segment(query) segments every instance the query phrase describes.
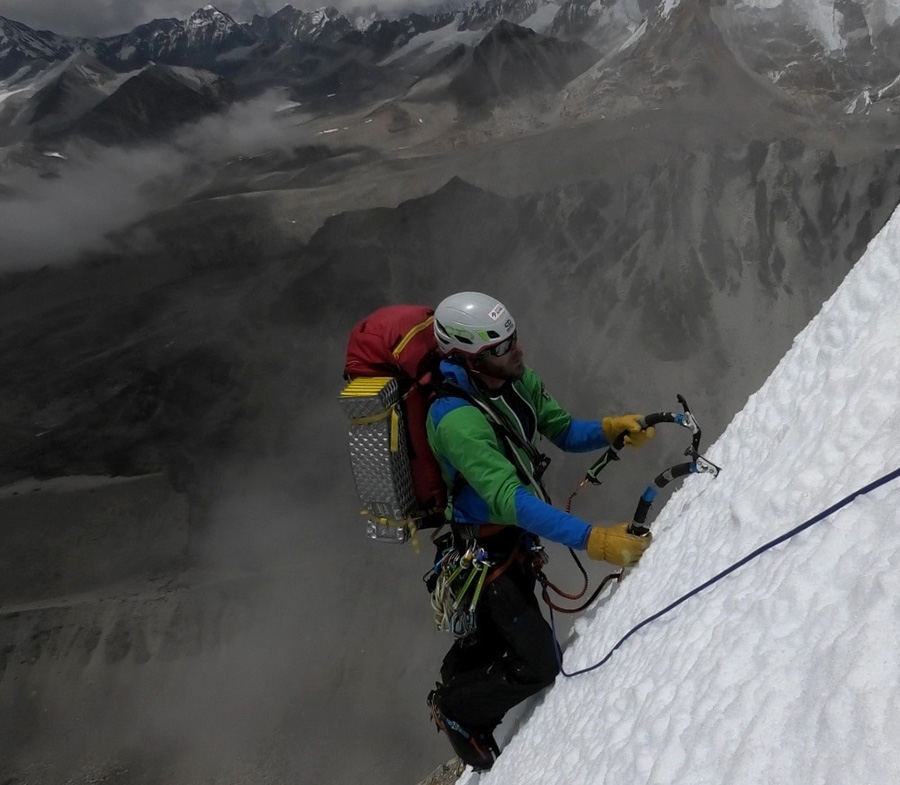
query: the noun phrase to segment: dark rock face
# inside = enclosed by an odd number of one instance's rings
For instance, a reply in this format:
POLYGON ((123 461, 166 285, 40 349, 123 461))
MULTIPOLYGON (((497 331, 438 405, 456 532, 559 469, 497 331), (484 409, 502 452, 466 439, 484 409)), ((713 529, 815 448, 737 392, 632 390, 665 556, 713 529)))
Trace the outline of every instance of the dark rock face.
POLYGON ((118 74, 87 55, 80 54, 71 57, 64 67, 57 66, 53 78, 41 80, 41 87, 29 96, 26 89, 22 94, 28 96, 22 100, 18 94, 0 108, 0 145, 17 141, 22 138, 30 138, 37 141, 63 136, 69 132, 75 122, 87 112, 106 98, 114 89, 120 78, 118 74))
POLYGON ((462 15, 459 30, 489 28, 502 20, 517 24, 535 13, 538 7, 538 0, 487 0, 484 4, 477 2, 468 5, 462 15))
POLYGON ((287 5, 270 17, 255 15, 249 27, 250 32, 259 39, 287 43, 299 40, 306 41, 336 41, 349 33, 352 29, 350 22, 334 7, 324 7, 312 12, 304 12, 287 5))
POLYGON ((580 41, 562 42, 538 34, 503 20, 493 27, 489 34, 472 50, 471 57, 459 71, 448 86, 449 94, 463 107, 479 107, 505 97, 513 97, 531 91, 555 91, 592 65, 599 55, 580 41))
POLYGON ((68 39, 48 31, 36 31, 23 24, 0 17, 0 79, 4 79, 14 74, 22 68, 34 64, 40 65, 70 56, 76 49, 79 42, 75 39, 68 39))
POLYGON ((33 102, 34 106, 31 123, 37 125, 45 125, 52 122, 54 118, 64 118, 68 116, 80 114, 81 105, 97 103, 105 97, 105 93, 96 86, 98 82, 108 81, 114 78, 114 73, 98 63, 89 63, 81 62, 67 69, 56 79, 35 94, 33 102))
POLYGON ((139 26, 127 34, 99 41, 96 45, 97 56, 104 62, 121 70, 129 70, 152 62, 195 67, 214 67, 220 56, 240 47, 253 46, 257 39, 230 17, 218 11, 211 6, 195 11, 188 20, 164 19, 139 26))
MULTIPOLYGON (((511 276, 517 277, 516 298, 528 304, 528 313, 548 314, 568 325, 565 338, 550 331, 529 339, 540 355, 550 351, 555 337, 584 358, 578 365, 585 374, 615 379, 626 388, 633 382, 629 373, 602 359, 594 359, 577 336, 615 334, 619 351, 632 351, 664 364, 675 362, 697 382, 696 396, 712 425, 723 427, 730 403, 735 406, 758 385, 866 247, 860 240, 885 222, 900 200, 900 156, 895 152, 857 167, 839 167, 829 152, 806 149, 801 142, 757 143, 742 151, 720 149, 655 166, 618 187, 602 181, 586 182, 536 196, 507 201, 455 180, 429 198, 402 205, 398 210, 344 215, 327 222, 310 244, 310 250, 326 256, 337 278, 364 258, 374 278, 379 271, 406 269, 410 288, 438 300, 447 286, 432 275, 417 275, 426 248, 430 250, 428 270, 453 270, 460 281, 477 277, 491 291, 509 290, 511 276), (554 279, 554 300, 563 299, 577 316, 570 321, 540 297, 545 279, 554 279), (695 203, 681 197, 685 192, 707 195, 695 203), (758 319, 752 337, 740 326, 758 319), (592 298, 606 305, 592 308, 592 298)), ((323 304, 330 297, 327 288, 319 295, 323 304)), ((664 372, 659 380, 661 396, 666 382, 664 372)))
POLYGON ((376 20, 363 31, 348 35, 344 40, 353 43, 358 43, 374 52, 376 56, 383 56, 393 50, 400 48, 418 34, 442 28, 451 23, 455 15, 447 13, 428 16, 414 13, 399 20, 376 20))
MULTIPOLYGON (((436 302, 456 282, 478 278, 488 290, 507 291, 531 313, 553 307, 542 300, 547 277, 557 281, 554 291, 572 305, 560 319, 573 349, 585 335, 627 328, 623 342, 641 356, 693 369, 702 387, 695 395, 718 427, 761 381, 793 337, 831 293, 900 200, 900 153, 886 153, 852 166, 839 166, 833 155, 791 140, 736 150, 720 147, 655 164, 618 184, 598 179, 518 198, 501 197, 454 178, 431 196, 402 203, 396 208, 343 213, 327 220, 306 246, 289 252, 304 265, 273 268, 273 230, 261 224, 233 248, 204 246, 208 260, 178 286, 187 292, 211 275, 227 287, 256 289, 251 281, 274 275, 280 283, 244 300, 238 321, 258 321, 253 344, 237 350, 231 337, 194 346, 179 339, 177 354, 161 351, 169 333, 161 303, 146 299, 141 309, 128 302, 77 331, 78 303, 53 327, 34 333, 24 323, 4 332, 3 354, 20 372, 2 380, 9 437, 0 448, 0 462, 12 476, 97 472, 132 473, 159 470, 193 477, 207 457, 246 441, 248 429, 264 440, 252 449, 265 452, 265 429, 254 429, 254 396, 241 369, 252 357, 271 356, 272 390, 285 383, 276 368, 319 367, 323 357, 311 344, 309 352, 281 357, 278 342, 263 350, 268 330, 318 331, 325 322, 349 325, 362 314, 391 299, 436 302), (57 381, 26 372, 29 356, 40 356, 58 372, 57 381), (72 347, 109 347, 102 364, 86 363, 72 347), (114 348, 128 336, 158 333, 160 338, 125 349, 114 348), (27 422, 44 422, 47 433, 35 442, 27 422), (740 326, 766 314, 753 332, 740 326), (587 297, 607 303, 594 309, 587 297)), ((605 359, 590 359, 580 364, 585 374, 611 375, 627 387, 631 377, 605 359)), ((553 329, 532 338, 537 354, 545 355, 555 338, 553 329)))
POLYGON ((179 73, 166 66, 158 65, 149 67, 127 81, 114 93, 83 115, 73 129, 78 134, 107 145, 134 143, 142 140, 161 139, 179 126, 224 108, 234 98, 234 87, 226 80, 201 72, 190 74, 179 73))

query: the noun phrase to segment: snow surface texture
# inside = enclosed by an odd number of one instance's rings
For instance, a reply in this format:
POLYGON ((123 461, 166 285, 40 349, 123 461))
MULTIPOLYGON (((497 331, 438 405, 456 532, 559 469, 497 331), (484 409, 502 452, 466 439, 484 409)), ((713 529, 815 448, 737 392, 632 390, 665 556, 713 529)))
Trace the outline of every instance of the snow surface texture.
MULTIPOLYGON (((598 670, 572 678, 559 677, 523 723, 481 784, 605 783, 702 785, 893 784, 900 782, 900 606, 900 480, 894 480, 770 550, 637 632, 598 670)), ((724 469, 718 478, 702 475, 688 477, 654 522, 655 542, 614 593, 576 623, 573 639, 566 644, 564 667, 569 673, 598 663, 631 628, 760 547, 900 466, 900 315, 895 300, 900 282, 900 210, 871 243, 865 255, 707 455, 724 469)), ((677 426, 659 426, 657 439, 683 438, 677 426)), ((470 785, 480 780, 470 771, 459 782, 470 785)))

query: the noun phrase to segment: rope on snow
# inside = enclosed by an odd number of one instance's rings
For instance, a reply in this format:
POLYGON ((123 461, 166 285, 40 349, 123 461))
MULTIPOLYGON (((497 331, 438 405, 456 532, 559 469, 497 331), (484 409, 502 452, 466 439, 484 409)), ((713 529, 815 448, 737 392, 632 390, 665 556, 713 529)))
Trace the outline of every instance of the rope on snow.
MULTIPOLYGON (((630 629, 609 651, 600 661, 593 665, 571 673, 566 672, 563 668, 561 651, 558 645, 554 647, 561 673, 567 677, 573 677, 596 670, 603 666, 624 643, 641 629, 668 613, 677 607, 767 551, 827 518, 855 500, 900 477, 900 467, 894 470, 843 498, 843 499, 787 532, 766 543, 700 585, 689 591, 661 610, 648 617, 630 629)), ((555 640, 556 634, 555 621, 552 606, 549 612, 555 640)))

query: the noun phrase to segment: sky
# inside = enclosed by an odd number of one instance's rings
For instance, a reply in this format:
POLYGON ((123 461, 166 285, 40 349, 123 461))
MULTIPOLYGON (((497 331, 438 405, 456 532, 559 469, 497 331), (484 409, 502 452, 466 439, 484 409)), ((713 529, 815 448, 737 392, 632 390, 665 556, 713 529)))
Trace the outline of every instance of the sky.
MULTIPOLYGON (((186 19, 195 10, 207 4, 204 0, 142 0, 136 3, 129 0, 27 0, 0 0, 0 16, 19 21, 35 29, 47 29, 62 35, 81 36, 108 36, 127 32, 139 25, 157 18, 171 18, 186 19)), ((365 6, 370 3, 347 0, 292 0, 289 4, 283 0, 218 0, 212 4, 239 22, 249 22, 255 14, 269 16, 288 4, 300 9, 310 10, 326 5, 332 5, 339 8, 365 6)), ((386 12, 393 8, 409 8, 436 4, 426 0, 379 0, 376 6, 386 12)))
MULTIPOLYGON (((900 210, 869 245, 868 250, 762 386, 706 454, 723 469, 717 479, 702 474, 687 478, 653 522, 654 541, 637 567, 596 608, 577 621, 565 645, 564 668, 569 673, 592 666, 616 649, 605 665, 591 672, 558 680, 504 733, 513 735, 491 772, 481 775, 480 785, 552 785, 560 783, 794 785, 798 783, 892 785, 900 781, 900 760, 896 747, 900 731, 900 526, 900 479, 892 480, 769 549, 616 645, 635 626, 775 539, 900 467, 900 352, 900 316, 893 298, 900 282, 900 210)), ((468 771, 459 785, 475 785, 479 776, 468 771)))

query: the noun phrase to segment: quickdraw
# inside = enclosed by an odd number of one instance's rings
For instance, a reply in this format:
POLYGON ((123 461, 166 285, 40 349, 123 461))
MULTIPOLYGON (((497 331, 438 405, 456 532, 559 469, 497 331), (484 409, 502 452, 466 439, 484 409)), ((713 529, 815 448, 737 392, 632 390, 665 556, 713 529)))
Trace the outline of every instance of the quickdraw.
POLYGON ((449 632, 456 638, 464 638, 472 634, 476 627, 476 607, 493 565, 484 549, 474 545, 462 553, 456 548, 447 549, 432 570, 436 576, 436 584, 431 596, 431 601, 435 623, 441 631, 449 632), (472 588, 470 598, 466 598, 472 588))
MULTIPOLYGON (((658 475, 642 494, 628 528, 629 533, 641 536, 649 536, 650 528, 646 521, 651 506, 661 489, 675 479, 695 473, 709 473, 715 478, 721 469, 699 453, 702 431, 685 398, 678 393, 677 398, 683 409, 683 413, 659 412, 646 415, 639 419, 642 430, 663 423, 674 423, 690 430, 692 434, 691 444, 683 453, 692 460, 669 467, 658 475)), ((582 575, 583 585, 579 593, 567 593, 560 590, 546 578, 542 571, 537 571, 537 577, 542 586, 542 597, 549 607, 562 613, 575 613, 585 610, 597 597, 611 580, 621 580, 624 571, 607 576, 587 601, 575 608, 565 608, 557 605, 550 600, 548 590, 552 590, 559 596, 572 600, 579 600, 587 591, 589 584, 588 576, 574 550, 569 550, 582 575)), ((565 507, 566 512, 570 512, 573 499, 584 486, 589 484, 600 485, 599 473, 612 462, 619 460, 619 452, 624 448, 627 432, 623 431, 587 471, 584 478, 568 497, 565 507)))

